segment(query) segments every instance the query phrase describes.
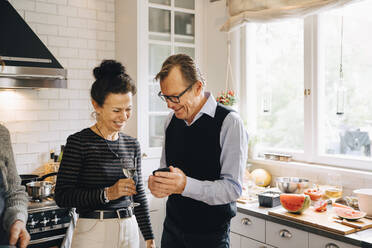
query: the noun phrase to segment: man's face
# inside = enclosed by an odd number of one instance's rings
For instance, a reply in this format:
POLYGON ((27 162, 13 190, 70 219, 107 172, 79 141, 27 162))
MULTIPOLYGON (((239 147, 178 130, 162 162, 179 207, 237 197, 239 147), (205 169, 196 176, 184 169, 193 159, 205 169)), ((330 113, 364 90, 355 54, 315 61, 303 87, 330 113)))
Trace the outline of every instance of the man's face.
MULTIPOLYGON (((178 103, 174 103, 167 99, 167 104, 168 108, 174 110, 175 115, 178 119, 182 119, 191 122, 194 117, 197 113, 199 102, 198 97, 202 90, 198 90, 198 84, 196 84, 188 90, 179 98, 180 102, 178 103)), ((160 83, 161 93, 168 96, 176 96, 183 92, 189 86, 185 80, 183 79, 182 74, 179 67, 173 67, 166 78, 160 83)))

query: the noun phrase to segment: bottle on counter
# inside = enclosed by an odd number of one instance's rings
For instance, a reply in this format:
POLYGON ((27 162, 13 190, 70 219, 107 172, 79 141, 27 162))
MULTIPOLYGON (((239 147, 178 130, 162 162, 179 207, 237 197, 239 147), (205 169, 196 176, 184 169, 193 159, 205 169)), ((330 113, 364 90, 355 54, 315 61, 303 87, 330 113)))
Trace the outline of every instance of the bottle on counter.
POLYGON ((65 146, 63 145, 61 145, 61 149, 60 153, 58 157, 58 162, 61 162, 62 159, 65 146))
MULTIPOLYGON (((48 174, 54 172, 54 160, 55 154, 54 150, 50 150, 50 155, 48 160, 44 165, 44 174, 48 174)), ((46 178, 45 181, 47 181, 52 182, 52 178, 50 177, 48 178, 46 178)))

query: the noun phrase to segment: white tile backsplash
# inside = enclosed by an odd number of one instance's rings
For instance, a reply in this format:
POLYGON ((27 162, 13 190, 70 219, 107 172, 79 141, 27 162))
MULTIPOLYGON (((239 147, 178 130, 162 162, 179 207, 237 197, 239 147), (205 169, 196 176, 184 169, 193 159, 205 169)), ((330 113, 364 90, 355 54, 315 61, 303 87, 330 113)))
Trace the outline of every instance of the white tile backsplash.
POLYGON ((57 5, 55 4, 44 3, 40 2, 36 2, 36 6, 35 11, 39 13, 56 14, 57 14, 57 5))
POLYGON ((90 87, 94 79, 92 69, 100 63, 102 59, 115 59, 115 44, 114 1, 110 0, 9 0, 16 9, 62 65, 68 72, 68 89, 34 89, 0 90, 0 122, 6 125, 10 131, 15 158, 19 173, 31 173, 39 169, 48 158, 50 148, 59 151, 60 145, 65 144, 67 137, 73 133, 93 124, 91 116, 92 109, 90 101, 90 87))
POLYGON ((78 10, 78 8, 76 7, 61 5, 59 6, 58 6, 57 10, 59 15, 66 16, 77 16, 78 10))
POLYGON ((35 9, 36 1, 32 0, 12 0, 10 1, 9 1, 12 5, 14 7, 19 11, 20 10, 29 10, 34 11, 35 9))

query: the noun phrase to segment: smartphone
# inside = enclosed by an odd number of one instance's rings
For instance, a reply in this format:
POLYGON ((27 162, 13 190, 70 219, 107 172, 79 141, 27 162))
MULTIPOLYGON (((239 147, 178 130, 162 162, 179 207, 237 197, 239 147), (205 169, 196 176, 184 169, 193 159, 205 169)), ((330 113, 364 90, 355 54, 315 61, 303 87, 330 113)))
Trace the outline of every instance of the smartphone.
POLYGON ((156 170, 155 169, 152 173, 154 176, 156 172, 170 172, 170 168, 168 167, 164 167, 166 168, 160 168, 156 170))

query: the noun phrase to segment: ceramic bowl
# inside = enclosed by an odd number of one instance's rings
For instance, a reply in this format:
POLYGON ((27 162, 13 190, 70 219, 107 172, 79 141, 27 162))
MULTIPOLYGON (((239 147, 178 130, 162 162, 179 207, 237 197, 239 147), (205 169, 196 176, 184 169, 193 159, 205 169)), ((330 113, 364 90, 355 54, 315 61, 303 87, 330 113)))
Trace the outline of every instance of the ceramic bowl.
POLYGON ((358 200, 359 208, 361 211, 366 212, 366 213, 368 217, 372 217, 372 188, 365 188, 361 189, 357 189, 352 192, 357 196, 358 200))

